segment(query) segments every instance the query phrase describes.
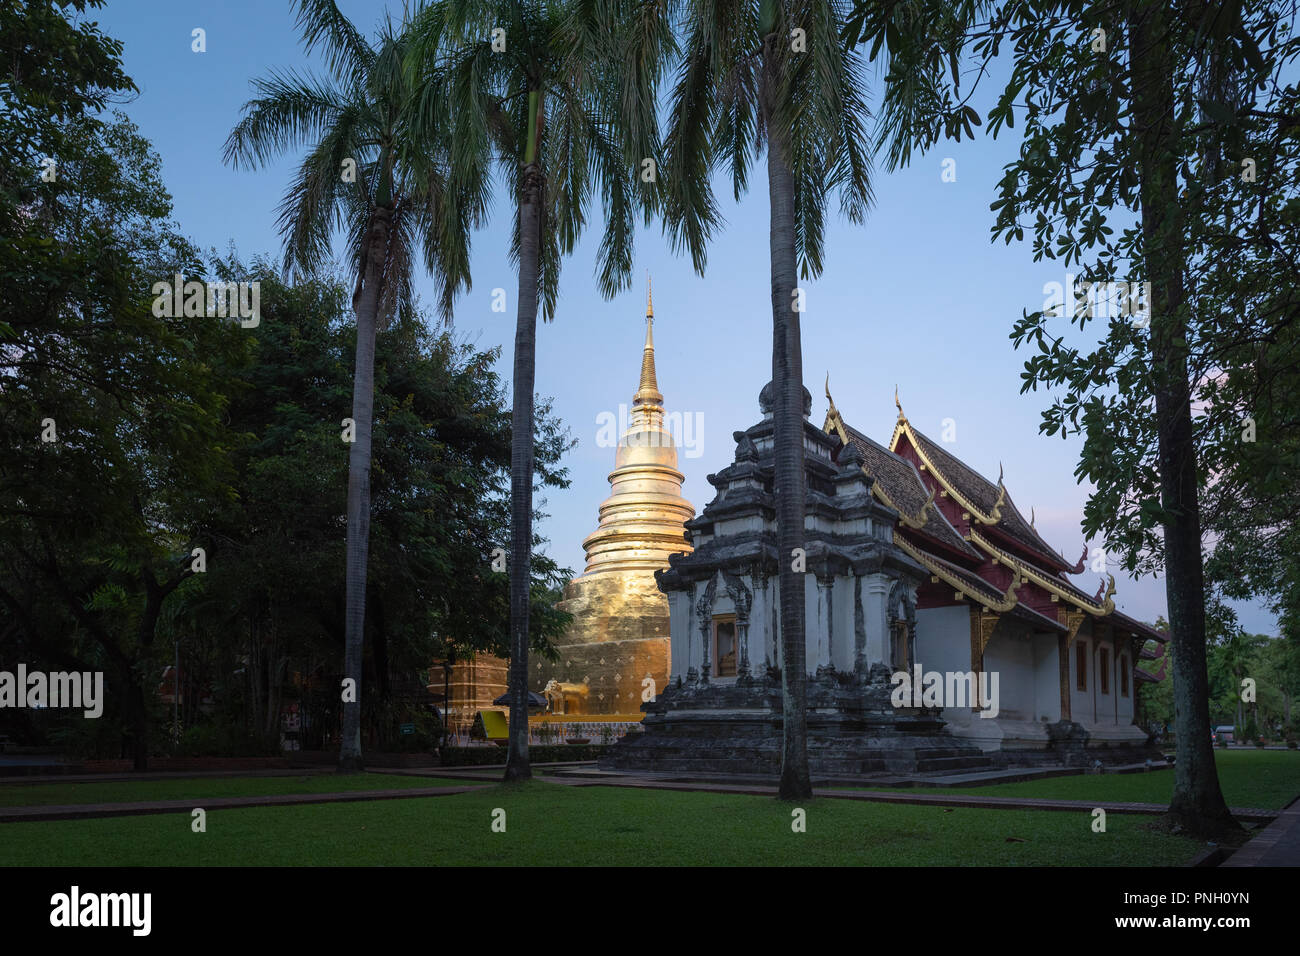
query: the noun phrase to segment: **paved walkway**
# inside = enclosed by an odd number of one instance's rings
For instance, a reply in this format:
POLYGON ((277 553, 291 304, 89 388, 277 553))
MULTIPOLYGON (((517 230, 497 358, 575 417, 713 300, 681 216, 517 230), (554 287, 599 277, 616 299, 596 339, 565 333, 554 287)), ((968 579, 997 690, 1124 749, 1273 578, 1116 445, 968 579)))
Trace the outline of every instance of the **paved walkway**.
POLYGON ((6 823, 82 819, 191 811, 199 806, 206 811, 239 808, 367 801, 452 795, 485 789, 489 784, 372 790, 308 794, 288 794, 230 797, 197 797, 189 799, 52 806, 25 806, 0 808, 0 824, 6 823))
POLYGON ((1262 832, 1255 836, 1221 865, 1225 867, 1300 867, 1300 798, 1286 809, 1262 832))

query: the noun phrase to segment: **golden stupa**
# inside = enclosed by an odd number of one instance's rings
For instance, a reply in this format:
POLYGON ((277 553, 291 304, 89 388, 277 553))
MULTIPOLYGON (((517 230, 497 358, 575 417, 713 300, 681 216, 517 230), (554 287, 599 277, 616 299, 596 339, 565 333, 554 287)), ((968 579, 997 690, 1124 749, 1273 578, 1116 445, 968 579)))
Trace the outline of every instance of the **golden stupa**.
POLYGON ((680 495, 684 476, 678 469, 676 442, 664 423, 664 400, 657 384, 653 335, 653 305, 648 289, 645 338, 639 383, 625 429, 618 441, 614 470, 608 476, 612 492, 599 508, 599 527, 582 542, 587 559, 584 573, 570 581, 558 606, 575 617, 556 645, 560 658, 553 662, 538 658, 532 689, 555 701, 554 712, 639 716, 644 691, 657 693, 665 687, 669 671, 669 611, 666 596, 658 590, 653 572, 668 568, 668 555, 693 550, 685 537, 684 522, 695 516, 694 506, 680 495))

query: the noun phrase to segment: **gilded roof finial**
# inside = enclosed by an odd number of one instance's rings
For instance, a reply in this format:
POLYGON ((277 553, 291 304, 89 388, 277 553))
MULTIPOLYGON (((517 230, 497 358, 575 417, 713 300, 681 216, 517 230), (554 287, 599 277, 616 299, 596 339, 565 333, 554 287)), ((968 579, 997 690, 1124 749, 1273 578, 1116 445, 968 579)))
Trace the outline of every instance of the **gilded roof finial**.
POLYGON ((1031 505, 1031 528, 1035 527, 1035 511, 1034 506, 1031 505))
POLYGON ((829 410, 828 414, 832 414, 836 413, 835 403, 829 389, 829 372, 826 373, 825 393, 829 403, 829 410))
POLYGON ((1000 460, 999 464, 998 495, 989 516, 991 521, 986 523, 997 524, 1002 520, 1002 515, 1001 508, 1006 499, 1006 488, 1003 480, 1004 474, 1002 462, 1000 460))
POLYGON ((895 390, 895 403, 898 410, 898 419, 901 423, 907 420, 902 408, 899 396, 898 387, 896 383, 895 390))
POLYGON ((658 388, 654 354, 653 331, 653 312, 650 285, 650 277, 647 271, 647 308, 646 319, 647 325, 641 373, 638 389, 634 398, 634 404, 648 404, 663 405, 663 397, 658 388))

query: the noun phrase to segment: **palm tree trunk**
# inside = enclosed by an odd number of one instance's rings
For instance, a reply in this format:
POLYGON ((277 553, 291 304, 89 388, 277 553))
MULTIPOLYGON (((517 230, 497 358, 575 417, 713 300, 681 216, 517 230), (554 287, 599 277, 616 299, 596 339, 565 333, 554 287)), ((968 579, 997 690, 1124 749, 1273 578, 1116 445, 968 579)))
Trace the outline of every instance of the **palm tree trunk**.
POLYGON ((1151 346, 1156 382, 1154 392, 1162 502, 1166 516, 1163 523, 1167 601, 1174 652, 1173 679, 1177 741, 1174 791, 1169 810, 1172 819, 1194 835, 1213 835, 1236 826, 1228 810, 1218 780, 1210 730, 1203 577, 1197 465, 1188 380, 1185 274, 1173 123, 1173 60, 1168 41, 1169 23, 1163 0, 1135 0, 1130 16, 1130 75, 1137 150, 1144 257, 1153 292, 1151 346))
POLYGON ((540 236, 541 171, 534 161, 523 167, 520 210, 520 267, 514 363, 511 472, 511 544, 509 556, 510 594, 509 739, 505 781, 531 779, 528 742, 528 668, 532 527, 532 493, 534 446, 533 402, 535 374, 540 236))
POLYGON ((379 205, 373 214, 367 242, 362 285, 354 297, 357 337, 352 418, 355 430, 355 441, 350 448, 347 511, 345 646, 344 678, 351 680, 354 693, 343 704, 343 726, 339 764, 339 772, 358 772, 363 768, 361 748, 361 709, 362 669, 370 516, 370 478, 374 377, 374 361, 377 318, 390 230, 391 210, 379 205))
POLYGON ((807 755, 805 615, 805 572, 795 570, 795 554, 804 544, 805 482, 803 447, 803 393, 800 324, 794 296, 797 285, 794 216, 794 180, 782 134, 772 126, 774 92, 776 87, 775 36, 765 38, 763 60, 763 107, 766 127, 770 209, 770 254, 773 339, 774 496, 776 501, 782 662, 783 718, 783 744, 779 795, 781 799, 804 799, 812 795, 807 755))

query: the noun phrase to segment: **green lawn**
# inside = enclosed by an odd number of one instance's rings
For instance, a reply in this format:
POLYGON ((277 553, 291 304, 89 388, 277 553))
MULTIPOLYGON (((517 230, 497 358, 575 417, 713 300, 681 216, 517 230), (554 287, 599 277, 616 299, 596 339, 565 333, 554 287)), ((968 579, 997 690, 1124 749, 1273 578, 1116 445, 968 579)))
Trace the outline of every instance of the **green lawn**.
POLYGON ((214 811, 207 814, 207 833, 192 833, 189 813, 52 822, 0 824, 0 866, 191 865, 674 865, 1182 865, 1194 856, 1202 845, 1155 829, 1149 817, 1109 815, 1107 833, 1093 833, 1090 813, 976 810, 886 805, 835 799, 808 801, 805 833, 791 832, 791 807, 768 797, 593 787, 576 788, 539 781, 446 797, 214 811), (490 826, 495 808, 506 810, 506 833, 493 833, 490 826))
POLYGON ((351 775, 323 774, 294 776, 207 777, 129 781, 46 783, 36 784, 0 783, 0 806, 64 805, 282 794, 311 794, 315 793, 461 785, 467 781, 446 778, 369 773, 351 775))
MULTIPOLYGON (((951 792, 960 794, 1126 802, 1168 803, 1172 794, 1174 772, 1173 768, 1146 773, 1061 776, 1029 781, 968 788, 953 788, 951 792)), ((1221 786, 1228 804, 1233 807, 1277 809, 1285 806, 1300 794, 1300 751, 1233 751, 1215 750, 1221 786)))

